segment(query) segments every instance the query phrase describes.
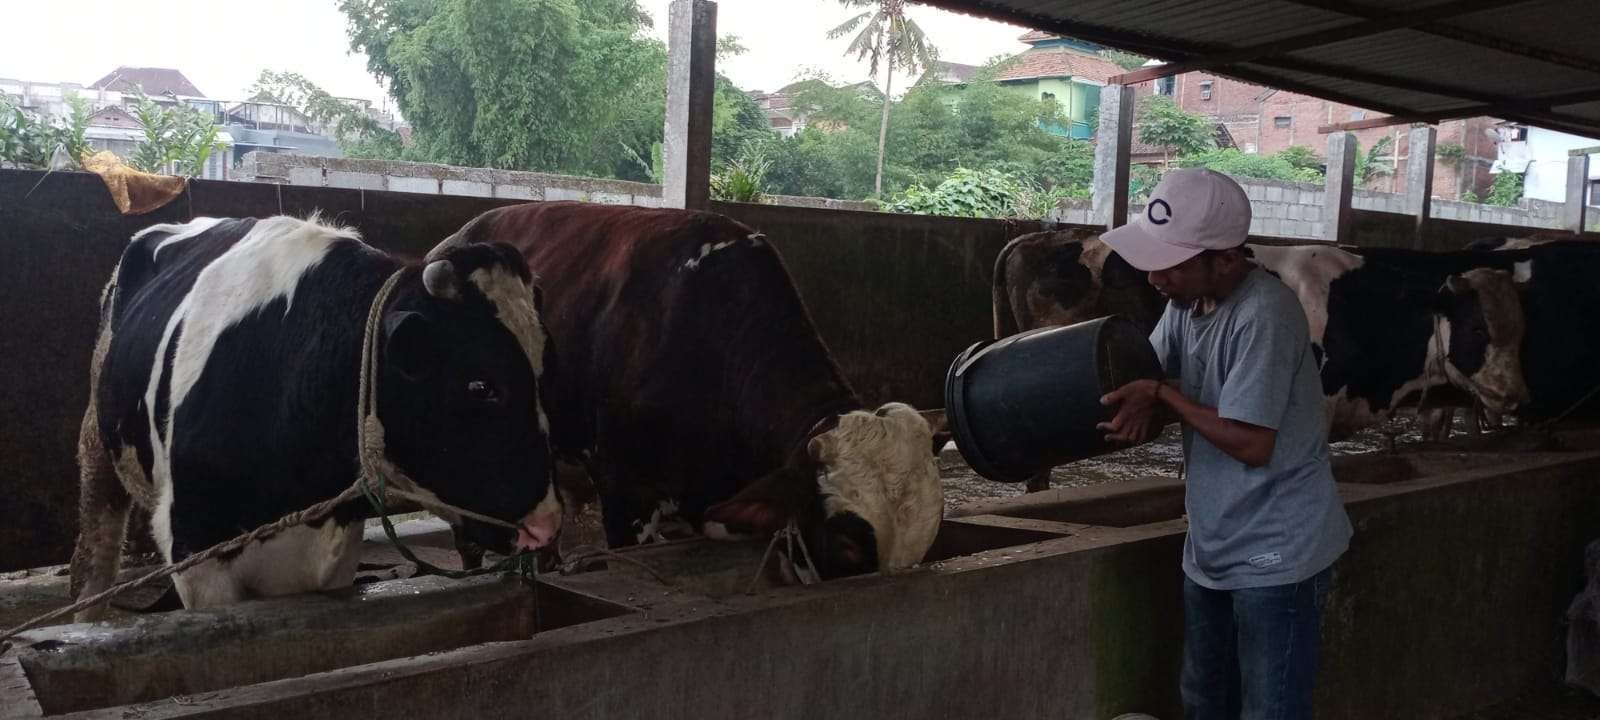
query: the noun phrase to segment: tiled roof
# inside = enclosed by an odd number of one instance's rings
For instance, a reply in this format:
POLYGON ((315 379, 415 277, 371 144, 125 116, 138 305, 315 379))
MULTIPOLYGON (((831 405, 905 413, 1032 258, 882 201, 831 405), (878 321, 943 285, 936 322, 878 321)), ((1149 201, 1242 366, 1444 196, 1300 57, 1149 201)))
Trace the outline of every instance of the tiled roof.
POLYGON ((1043 78, 1071 77, 1101 82, 1124 72, 1121 67, 1107 60, 1066 48, 1045 48, 1026 51, 1017 57, 1011 65, 999 75, 998 80, 1021 80, 1043 78))
POLYGON ((127 92, 139 88, 148 96, 158 96, 170 93, 177 96, 196 97, 207 97, 178 70, 167 68, 147 68, 122 66, 90 85, 90 89, 101 89, 122 92, 127 92))
POLYGON ((120 107, 112 105, 105 107, 91 115, 88 122, 89 126, 110 127, 129 129, 134 129, 143 127, 138 121, 120 107))
POLYGON ((1058 38, 1060 36, 1042 31, 1034 30, 1023 35, 1018 38, 1019 42, 1029 43, 1058 38))
POLYGON ((968 81, 981 70, 982 66, 942 61, 935 61, 924 74, 923 78, 926 79, 930 76, 940 81, 946 82, 963 83, 968 81))

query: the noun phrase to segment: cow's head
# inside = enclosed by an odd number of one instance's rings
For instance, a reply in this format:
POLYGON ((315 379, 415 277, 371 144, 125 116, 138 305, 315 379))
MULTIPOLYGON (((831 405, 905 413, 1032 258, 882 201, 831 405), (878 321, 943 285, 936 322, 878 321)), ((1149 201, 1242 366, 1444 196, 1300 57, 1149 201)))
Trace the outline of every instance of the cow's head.
POLYGON ((1491 411, 1501 413, 1512 411, 1529 396, 1522 369, 1520 354, 1525 325, 1519 293, 1511 272, 1479 268, 1449 278, 1437 294, 1434 309, 1436 331, 1428 350, 1430 362, 1438 362, 1442 353, 1444 370, 1451 383, 1470 392, 1491 411))
POLYGON ((466 538, 499 552, 544 547, 553 541, 561 525, 561 505, 554 485, 548 423, 540 403, 539 384, 549 348, 529 270, 513 247, 497 244, 466 244, 440 253, 400 285, 383 318, 378 414, 386 427, 387 453, 422 489, 451 505, 521 525, 517 532, 468 519, 462 522, 466 538))
POLYGON ((735 530, 774 531, 797 519, 818 572, 824 579, 871 572, 903 570, 921 561, 935 538, 943 513, 943 495, 935 457, 930 451, 934 436, 926 419, 908 405, 889 402, 873 412, 857 411, 839 415, 837 425, 815 433, 788 464, 740 492, 734 497, 707 510, 704 520, 735 530))
POLYGON ((1098 233, 1084 230, 1068 230, 1021 237, 1003 260, 1008 265, 996 276, 1012 287, 999 288, 1010 300, 1024 330, 1050 325, 1070 325, 1113 314, 1122 315, 1148 331, 1153 329, 1165 306, 1165 300, 1148 283, 1146 274, 1135 269, 1098 238, 1098 233))

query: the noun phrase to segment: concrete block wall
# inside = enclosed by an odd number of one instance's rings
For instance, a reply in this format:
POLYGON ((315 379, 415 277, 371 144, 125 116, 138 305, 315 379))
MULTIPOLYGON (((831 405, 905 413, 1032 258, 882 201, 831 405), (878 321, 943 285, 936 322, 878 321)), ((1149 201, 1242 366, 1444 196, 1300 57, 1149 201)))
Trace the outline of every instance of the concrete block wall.
MULTIPOLYGON (((1324 218, 1325 189, 1321 184, 1300 183, 1235 177, 1251 199, 1253 213, 1251 235, 1303 239, 1322 239, 1324 235, 1324 218)), ((1562 204, 1525 199, 1517 206, 1505 207, 1436 199, 1431 202, 1433 218, 1539 229, 1560 229, 1562 204)), ((1352 197, 1352 207, 1357 210, 1404 215, 1411 213, 1403 194, 1356 189, 1352 197)), ((1065 201, 1049 219, 1064 223, 1096 225, 1101 223, 1090 211, 1089 201, 1065 201)), ((1600 208, 1591 207, 1587 216, 1588 230, 1600 230, 1600 208)), ((1143 212, 1143 205, 1131 204, 1130 219, 1143 212)))
MULTIPOLYGON (((306 186, 536 201, 564 200, 655 207, 662 205, 662 187, 652 184, 530 172, 458 167, 438 164, 322 157, 257 151, 247 154, 234 178, 238 180, 306 186)), ((770 204, 821 209, 875 210, 874 204, 830 199, 775 195, 767 197, 770 204)))

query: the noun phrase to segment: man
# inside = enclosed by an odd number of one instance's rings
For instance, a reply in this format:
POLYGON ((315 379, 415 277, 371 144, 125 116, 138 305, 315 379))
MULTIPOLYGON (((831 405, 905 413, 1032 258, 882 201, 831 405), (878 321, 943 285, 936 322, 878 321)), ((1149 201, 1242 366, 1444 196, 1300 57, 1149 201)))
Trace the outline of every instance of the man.
POLYGON ((1142 442, 1160 428, 1153 416, 1175 417, 1182 422, 1187 481, 1186 504, 1189 524, 1182 562, 1184 574, 1185 648, 1180 688, 1187 718, 1309 718, 1318 655, 1320 616, 1333 562, 1346 550, 1352 530, 1333 482, 1324 427, 1324 402, 1305 315, 1293 291, 1253 262, 1244 246, 1252 215, 1244 189, 1225 176, 1202 168, 1169 172, 1153 191, 1144 216, 1101 237, 1170 300, 1150 339, 1169 381, 1137 380, 1107 395, 1102 401, 1117 408, 1114 419, 1099 426, 1111 441, 1142 442))

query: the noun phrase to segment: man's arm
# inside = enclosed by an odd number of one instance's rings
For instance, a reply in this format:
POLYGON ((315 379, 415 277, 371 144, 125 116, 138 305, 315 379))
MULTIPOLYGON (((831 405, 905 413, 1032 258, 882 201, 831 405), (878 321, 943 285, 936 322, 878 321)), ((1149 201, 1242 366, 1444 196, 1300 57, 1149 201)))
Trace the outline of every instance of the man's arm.
POLYGON ((1107 433, 1107 441, 1136 443, 1146 441, 1161 426, 1152 421, 1159 415, 1169 411, 1225 453, 1250 467, 1261 467, 1269 462, 1275 447, 1276 431, 1270 428, 1221 417, 1216 408, 1204 406, 1189 399, 1170 385, 1146 379, 1132 382, 1102 398, 1103 404, 1120 406, 1112 421, 1096 426, 1107 433))

